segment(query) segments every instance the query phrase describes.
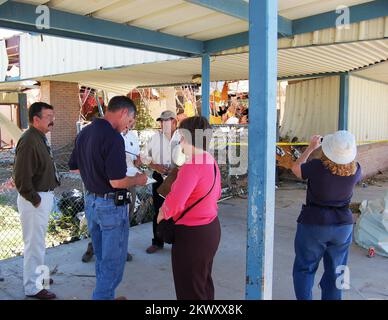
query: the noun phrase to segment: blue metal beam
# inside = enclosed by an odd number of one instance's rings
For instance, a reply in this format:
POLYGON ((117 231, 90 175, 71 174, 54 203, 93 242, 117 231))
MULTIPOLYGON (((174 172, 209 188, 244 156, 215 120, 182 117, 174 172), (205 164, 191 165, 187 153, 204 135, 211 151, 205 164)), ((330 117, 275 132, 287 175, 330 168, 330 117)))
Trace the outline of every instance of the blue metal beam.
POLYGON ((293 35, 293 24, 292 20, 290 20, 279 15, 278 16, 278 37, 288 37, 293 35))
MULTIPOLYGON (((247 21, 249 20, 249 5, 246 1, 240 0, 184 0, 187 2, 201 6, 205 7, 212 10, 247 21)), ((278 16, 278 31, 281 36, 288 36, 292 35, 292 21, 281 16, 278 16)), ((248 35, 246 35, 246 40, 248 40, 248 35)))
MULTIPOLYGON (((335 11, 331 11, 329 12, 312 16, 295 20, 293 20, 293 34, 299 34, 311 32, 323 29, 336 27, 337 20, 341 15, 335 11)), ((349 7, 349 23, 355 23, 367 20, 388 16, 388 0, 376 0, 370 2, 349 7)))
POLYGON ((345 73, 347 74, 341 74, 340 77, 340 91, 339 112, 339 118, 338 129, 341 130, 348 130, 348 122, 349 100, 349 74, 345 73))
POLYGON ((202 57, 202 83, 201 87, 202 99, 201 112, 202 116, 208 119, 209 121, 210 115, 210 55, 205 53, 202 57))
POLYGON ((0 6, 0 27, 52 35, 95 42, 160 52, 185 56, 196 55, 202 54, 203 50, 203 42, 201 41, 184 38, 144 29, 94 18, 73 14, 52 9, 50 9, 50 24, 48 29, 37 29, 36 24, 36 19, 40 16, 36 12, 36 6, 28 4, 9 1, 0 6))
MULTIPOLYGON (((335 28, 337 20, 341 15, 335 11, 331 11, 329 12, 295 20, 289 20, 278 15, 278 36, 283 37, 292 36, 298 34, 306 33, 328 28, 335 28)), ((376 0, 374 1, 349 7, 349 23, 355 23, 367 20, 388 16, 388 0, 376 0)), ((214 53, 234 48, 248 45, 248 32, 244 32, 224 37, 207 41, 204 42, 205 52, 214 53)))
MULTIPOLYGON (((204 52, 211 53, 217 53, 222 51, 245 46, 249 45, 249 32, 241 32, 241 33, 230 35, 223 37, 210 40, 204 42, 204 52)), ((278 38, 287 37, 286 30, 284 29, 286 24, 288 25, 287 29, 291 27, 292 22, 289 20, 283 24, 283 27, 280 26, 280 21, 278 24, 279 28, 283 28, 283 33, 278 32, 278 38)), ((281 18, 279 15, 277 19, 281 18)))
POLYGON ((249 123, 249 139, 248 154, 249 163, 248 174, 248 199, 246 279, 246 298, 251 300, 256 299, 272 299, 272 291, 273 248, 274 230, 275 180, 276 113, 277 61, 277 1, 270 0, 252 1, 248 2, 250 7, 249 40, 250 51, 249 68, 249 123))
POLYGON ((207 41, 204 42, 204 51, 208 53, 213 53, 222 52, 220 51, 241 47, 248 45, 249 41, 249 33, 247 32, 242 32, 242 33, 231 35, 216 39, 207 41))
POLYGON ((249 7, 248 3, 242 0, 184 0, 187 2, 208 8, 209 9, 223 13, 237 18, 243 20, 249 20, 249 7))

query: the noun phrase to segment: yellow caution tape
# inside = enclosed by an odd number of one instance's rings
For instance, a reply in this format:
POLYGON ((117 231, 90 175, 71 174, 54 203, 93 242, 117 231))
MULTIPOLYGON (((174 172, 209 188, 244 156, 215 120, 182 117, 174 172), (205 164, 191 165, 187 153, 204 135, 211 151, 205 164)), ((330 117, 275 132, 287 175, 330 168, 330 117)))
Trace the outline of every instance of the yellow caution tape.
MULTIPOLYGON (((275 144, 278 146, 308 146, 309 144, 309 142, 298 142, 294 143, 288 142, 280 142, 275 144)), ((216 142, 218 143, 214 143, 211 145, 221 146, 219 145, 226 146, 248 146, 248 143, 235 143, 227 142, 229 143, 221 142, 216 142)), ((361 145, 361 144, 380 143, 388 143, 388 140, 369 140, 365 141, 358 141, 357 144, 361 145)))
MULTIPOLYGON (((290 143, 286 142, 279 142, 281 143, 276 143, 276 145, 281 146, 306 146, 310 144, 309 142, 290 143)), ((388 143, 388 140, 368 140, 364 141, 357 141, 358 146, 359 145, 363 144, 380 143, 388 143)))

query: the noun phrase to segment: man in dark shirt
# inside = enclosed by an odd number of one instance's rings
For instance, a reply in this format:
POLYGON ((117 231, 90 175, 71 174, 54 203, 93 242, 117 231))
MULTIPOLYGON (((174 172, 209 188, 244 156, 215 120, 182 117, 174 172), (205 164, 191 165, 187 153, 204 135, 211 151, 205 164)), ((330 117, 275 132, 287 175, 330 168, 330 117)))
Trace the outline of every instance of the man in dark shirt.
POLYGON ((59 184, 59 179, 52 156, 52 152, 45 135, 52 130, 55 118, 52 106, 42 102, 32 103, 29 109, 29 117, 30 127, 22 136, 17 144, 13 175, 14 180, 18 193, 17 204, 22 226, 24 246, 24 268, 23 279, 25 295, 41 299, 53 299, 57 296, 44 288, 38 280, 40 276, 38 271, 40 266, 44 266, 45 248, 45 237, 48 225, 49 215, 52 209, 54 196, 53 191, 59 184))
POLYGON ((126 176, 126 159, 124 141, 120 133, 130 127, 135 120, 136 108, 132 100, 124 96, 116 96, 111 99, 108 105, 108 109, 104 118, 95 120, 81 131, 77 138, 69 163, 70 170, 80 173, 87 192, 85 199, 85 211, 88 223, 88 227, 96 257, 96 287, 93 293, 93 300, 111 300, 115 298, 115 290, 121 281, 127 256, 129 224, 128 209, 127 204, 122 201, 117 201, 117 197, 121 194, 126 194, 127 189, 136 185, 146 185, 147 178, 145 174, 139 174, 133 177, 126 176))

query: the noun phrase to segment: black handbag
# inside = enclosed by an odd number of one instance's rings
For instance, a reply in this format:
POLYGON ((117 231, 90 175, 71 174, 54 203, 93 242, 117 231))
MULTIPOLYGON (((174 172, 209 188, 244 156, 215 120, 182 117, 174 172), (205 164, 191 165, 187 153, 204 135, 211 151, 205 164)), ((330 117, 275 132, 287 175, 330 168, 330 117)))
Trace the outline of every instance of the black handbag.
POLYGON ((216 164, 214 164, 214 181, 212 186, 208 193, 189 207, 181 214, 179 218, 175 221, 171 218, 167 220, 162 220, 157 226, 157 231, 156 229, 157 236, 161 239, 166 243, 171 244, 173 244, 175 239, 175 226, 176 222, 180 220, 183 216, 195 206, 208 196, 213 189, 215 184, 217 171, 216 168, 216 164))

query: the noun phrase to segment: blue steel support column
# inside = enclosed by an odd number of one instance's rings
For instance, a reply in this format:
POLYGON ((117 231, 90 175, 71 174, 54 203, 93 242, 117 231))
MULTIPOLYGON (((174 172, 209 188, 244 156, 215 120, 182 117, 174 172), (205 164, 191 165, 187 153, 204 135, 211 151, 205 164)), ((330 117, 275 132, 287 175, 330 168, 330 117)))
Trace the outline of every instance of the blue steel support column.
POLYGON ((246 298, 250 300, 257 299, 272 299, 272 291, 273 249, 274 229, 275 176, 276 112, 277 53, 277 1, 269 0, 249 1, 250 20, 249 39, 250 58, 249 63, 249 166, 249 175, 248 182, 249 186, 248 207, 247 257, 246 274, 246 298))
POLYGON ((339 113, 339 118, 338 129, 341 130, 348 130, 348 120, 349 98, 349 74, 345 73, 347 74, 341 74, 340 77, 340 92, 339 113))
POLYGON ((210 55, 205 53, 202 57, 202 82, 201 86, 202 98, 202 103, 201 112, 202 116, 203 116, 209 120, 210 108, 210 55))

